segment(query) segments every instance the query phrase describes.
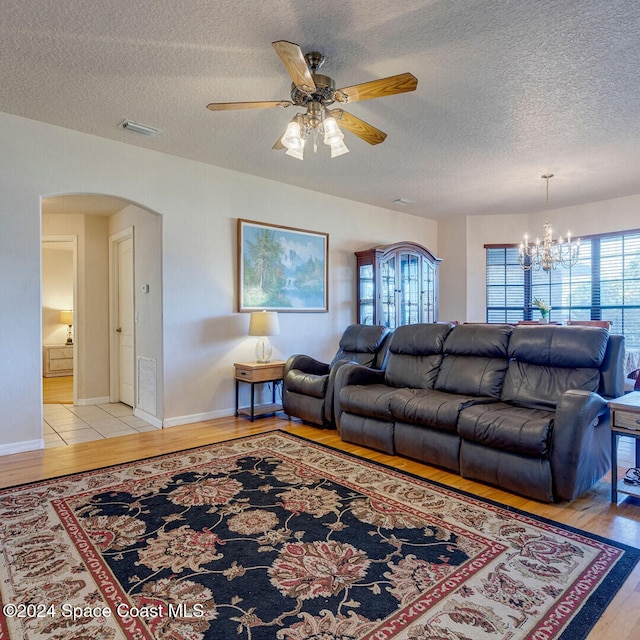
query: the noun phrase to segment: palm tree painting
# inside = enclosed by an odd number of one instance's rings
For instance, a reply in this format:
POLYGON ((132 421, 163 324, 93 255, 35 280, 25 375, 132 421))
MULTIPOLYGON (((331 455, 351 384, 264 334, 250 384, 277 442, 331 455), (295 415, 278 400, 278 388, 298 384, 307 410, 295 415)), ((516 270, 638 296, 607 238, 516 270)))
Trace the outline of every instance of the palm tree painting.
POLYGON ((285 312, 290 311, 323 312, 328 311, 328 234, 308 231, 288 227, 259 223, 238 219, 238 230, 239 311, 248 311, 262 309, 285 312))

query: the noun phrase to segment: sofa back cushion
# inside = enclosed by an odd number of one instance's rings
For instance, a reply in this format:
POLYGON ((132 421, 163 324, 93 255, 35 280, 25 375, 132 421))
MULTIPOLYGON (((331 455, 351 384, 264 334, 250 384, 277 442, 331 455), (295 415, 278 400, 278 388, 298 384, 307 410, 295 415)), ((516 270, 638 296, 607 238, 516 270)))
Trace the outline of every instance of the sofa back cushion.
POLYGON ((338 360, 346 360, 356 362, 365 366, 380 368, 379 364, 385 358, 380 358, 381 352, 387 348, 388 344, 385 340, 390 333, 387 327, 376 325, 364 325, 354 324, 347 327, 340 340, 338 350, 331 363, 332 367, 338 360))
POLYGON ((385 381, 388 386, 432 389, 440 366, 445 339, 451 330, 452 326, 448 324, 432 323, 434 324, 417 324, 398 327, 394 332, 390 342, 386 367, 385 381))
POLYGON ((576 326, 524 326, 514 327, 509 346, 510 361, 503 387, 501 400, 520 406, 542 409, 555 409, 559 397, 570 388, 597 392, 600 384, 600 370, 606 350, 609 335, 606 329, 576 326))
POLYGON ((504 379, 508 365, 508 346, 513 327, 509 325, 465 324, 454 327, 444 342, 444 357, 438 373, 434 388, 441 391, 465 395, 500 398, 504 379))

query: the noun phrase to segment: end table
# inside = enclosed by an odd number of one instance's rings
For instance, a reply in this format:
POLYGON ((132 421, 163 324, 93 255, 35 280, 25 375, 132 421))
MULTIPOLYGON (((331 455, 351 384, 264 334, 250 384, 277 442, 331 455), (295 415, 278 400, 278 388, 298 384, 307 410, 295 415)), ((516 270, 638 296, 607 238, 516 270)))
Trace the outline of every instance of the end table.
POLYGON ((631 437, 635 442, 635 466, 640 468, 640 392, 635 391, 608 402, 611 418, 610 422, 611 436, 611 458, 612 462, 611 479, 611 502, 617 503, 617 494, 622 493, 640 498, 640 486, 627 483, 622 480, 618 481, 617 456, 618 439, 622 436, 631 437))
POLYGON ((235 416, 248 415, 253 422, 255 417, 275 413, 282 410, 282 405, 276 403, 276 385, 282 382, 285 362, 278 360, 274 360, 267 363, 250 362, 234 363, 235 371, 235 416), (255 385, 272 382, 272 403, 255 405, 255 385), (239 385, 242 381, 251 385, 250 398, 250 407, 239 408, 239 385))

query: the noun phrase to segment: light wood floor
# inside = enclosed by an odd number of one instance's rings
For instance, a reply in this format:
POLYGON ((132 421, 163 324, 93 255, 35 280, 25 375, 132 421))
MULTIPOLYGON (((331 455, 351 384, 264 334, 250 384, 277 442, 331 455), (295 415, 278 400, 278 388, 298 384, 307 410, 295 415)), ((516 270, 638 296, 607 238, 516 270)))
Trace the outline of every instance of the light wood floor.
POLYGON ((73 404, 73 376, 61 376, 59 377, 43 377, 43 404, 73 404))
MULTIPOLYGON (((607 476, 596 486, 572 503, 543 504, 465 479, 453 474, 400 457, 391 456, 342 442, 335 431, 318 429, 279 417, 263 418, 252 423, 243 418, 228 417, 220 419, 95 442, 88 442, 56 449, 29 452, 0 457, 0 488, 129 461, 256 433, 279 429, 297 434, 327 445, 405 470, 409 472, 507 505, 640 548, 640 501, 630 498, 620 499, 618 506, 610 504, 610 488, 607 476)), ((624 584, 603 616, 589 635, 587 640, 638 640, 640 634, 640 564, 624 584)), ((623 438, 619 455, 622 473, 632 464, 633 449, 630 441, 623 438)))

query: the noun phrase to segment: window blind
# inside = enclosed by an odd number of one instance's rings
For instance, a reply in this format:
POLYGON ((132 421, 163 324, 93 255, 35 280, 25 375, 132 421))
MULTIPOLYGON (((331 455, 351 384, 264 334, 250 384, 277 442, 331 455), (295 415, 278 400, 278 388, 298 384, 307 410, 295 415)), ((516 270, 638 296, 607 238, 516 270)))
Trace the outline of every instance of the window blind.
POLYGON ((578 263, 570 269, 561 267, 551 271, 525 271, 519 266, 517 246, 486 245, 486 322, 517 322, 521 320, 537 320, 540 312, 531 304, 537 297, 553 306, 548 318, 552 321, 583 320, 610 320, 612 332, 625 335, 627 348, 640 348, 640 229, 614 234, 582 237, 578 263))

